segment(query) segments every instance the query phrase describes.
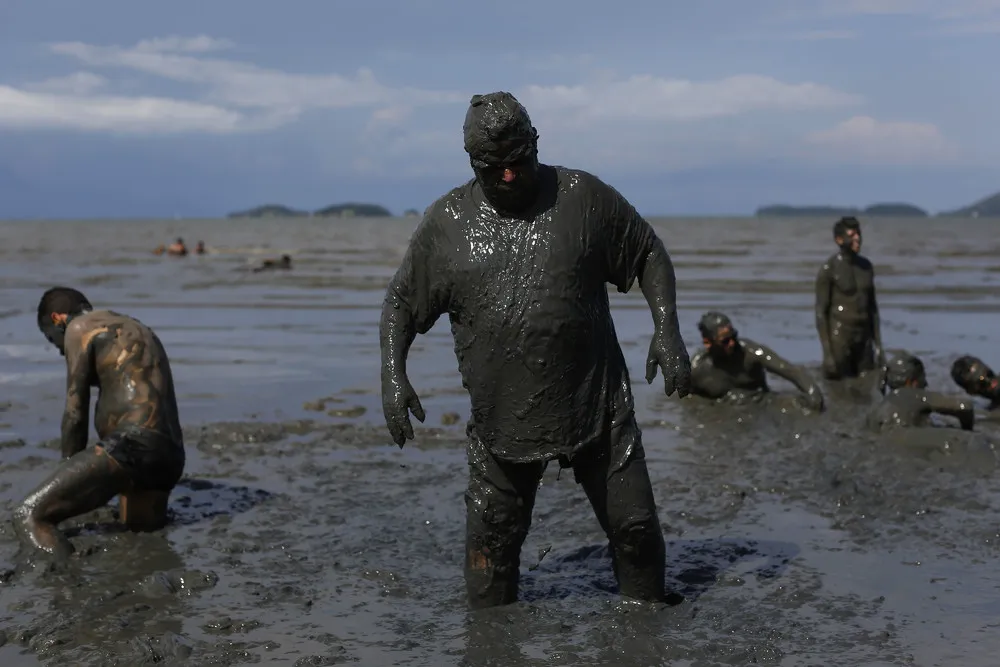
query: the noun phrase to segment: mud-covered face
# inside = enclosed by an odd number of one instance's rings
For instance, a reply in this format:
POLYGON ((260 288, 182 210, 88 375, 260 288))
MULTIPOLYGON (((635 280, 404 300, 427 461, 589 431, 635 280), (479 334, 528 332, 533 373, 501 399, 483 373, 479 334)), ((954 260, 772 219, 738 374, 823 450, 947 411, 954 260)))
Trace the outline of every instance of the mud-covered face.
POLYGON ((536 202, 539 191, 539 167, 537 158, 533 153, 514 160, 495 160, 473 159, 471 163, 478 182, 489 202, 500 211, 517 214, 523 212, 536 202))
POLYGON ((848 229, 841 238, 839 235, 835 240, 837 244, 842 250, 855 254, 859 253, 862 245, 862 237, 859 229, 848 229))
POLYGON ((968 369, 965 374, 963 387, 970 393, 975 394, 994 392, 997 384, 997 379, 993 371, 983 363, 973 363, 968 369))
POLYGON ((39 328, 48 341, 54 345, 59 351, 61 355, 65 356, 65 335, 68 319, 65 314, 52 314, 51 318, 46 319, 40 324, 39 328))
POLYGON ((715 338, 710 341, 710 349, 714 352, 726 355, 730 355, 734 353, 737 348, 738 340, 738 332, 731 326, 727 325, 723 325, 716 330, 715 338))

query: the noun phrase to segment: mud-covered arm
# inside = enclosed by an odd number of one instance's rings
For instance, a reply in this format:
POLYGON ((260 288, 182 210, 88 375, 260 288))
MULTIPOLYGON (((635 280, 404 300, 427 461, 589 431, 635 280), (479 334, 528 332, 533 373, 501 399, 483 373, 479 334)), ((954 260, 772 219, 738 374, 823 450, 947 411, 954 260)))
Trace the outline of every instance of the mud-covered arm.
POLYGON ((673 264, 669 254, 651 226, 622 195, 610 186, 604 185, 600 197, 603 205, 604 223, 608 228, 607 257, 609 274, 608 281, 614 285, 620 293, 627 293, 637 279, 651 312, 656 331, 680 336, 676 305, 676 278, 673 264))
POLYGON ((975 421, 974 408, 972 403, 958 396, 942 394, 935 392, 924 392, 924 399, 928 408, 933 412, 957 418, 964 430, 973 430, 975 421))
POLYGON ((733 383, 730 377, 726 373, 716 370, 709 361, 705 359, 703 353, 698 352, 691 358, 691 393, 705 398, 716 399, 722 398, 733 388, 733 383))
POLYGON ((84 342, 83 327, 71 322, 67 329, 65 339, 65 351, 67 366, 67 381, 65 406, 61 424, 61 454, 64 460, 84 450, 87 444, 89 424, 90 392, 93 370, 93 362, 91 345, 84 342))
POLYGON ((805 368, 791 363, 779 355, 772 349, 767 346, 748 340, 743 341, 747 355, 758 360, 766 371, 794 384, 801 391, 808 394, 814 394, 819 392, 818 385, 805 368))
POLYGON ((384 301, 380 323, 380 341, 383 377, 406 372, 406 361, 409 349, 417 334, 423 334, 430 330, 439 317, 448 310, 451 287, 442 259, 443 249, 443 232, 435 219, 433 209, 428 210, 412 236, 400 267, 389 283, 384 301))
POLYGON ((819 269, 815 282, 815 318, 818 335, 821 343, 824 359, 830 358, 832 354, 829 336, 829 317, 832 297, 833 282, 828 262, 819 269))
POLYGON ((884 350, 882 342, 881 329, 880 312, 877 300, 875 281, 875 271, 872 267, 872 274, 869 298, 870 310, 870 319, 873 339, 877 349, 877 353, 880 357, 884 356, 884 350))

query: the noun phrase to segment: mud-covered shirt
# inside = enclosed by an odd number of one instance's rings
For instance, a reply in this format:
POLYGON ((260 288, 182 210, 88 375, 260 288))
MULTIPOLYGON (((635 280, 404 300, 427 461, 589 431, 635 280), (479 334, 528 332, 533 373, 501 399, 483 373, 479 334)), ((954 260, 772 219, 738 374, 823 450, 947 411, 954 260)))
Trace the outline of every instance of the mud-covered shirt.
POLYGON ((610 312, 607 283, 626 293, 633 285, 657 239, 654 231, 618 191, 587 172, 541 165, 542 194, 533 213, 521 219, 500 216, 486 200, 474 178, 431 204, 413 236, 403 262, 388 288, 409 311, 418 334, 427 332, 443 312, 449 314, 460 372, 471 399, 472 421, 477 435, 495 456, 504 460, 524 462, 568 456, 607 435, 611 427, 631 415, 633 406, 629 377, 610 312))

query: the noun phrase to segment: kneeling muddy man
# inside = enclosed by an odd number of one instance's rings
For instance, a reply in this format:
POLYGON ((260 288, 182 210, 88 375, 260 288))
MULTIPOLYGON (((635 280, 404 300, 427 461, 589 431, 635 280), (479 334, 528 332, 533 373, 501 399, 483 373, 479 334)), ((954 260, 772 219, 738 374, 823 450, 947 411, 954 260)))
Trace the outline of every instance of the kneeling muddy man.
POLYGON ((666 395, 687 396, 691 370, 676 316, 674 268, 654 230, 616 190, 589 173, 537 162, 537 134, 524 107, 508 92, 473 96, 464 125, 464 141, 475 177, 431 204, 414 233, 404 258, 388 288, 380 325, 384 416, 393 441, 401 447, 414 436, 408 410, 422 422, 425 414, 405 371, 408 351, 416 335, 426 333, 443 313, 449 313, 460 372, 473 404, 469 428, 465 574, 469 604, 474 608, 514 603, 518 594, 520 551, 530 526, 537 488, 549 460, 574 470, 610 543, 614 570, 623 596, 650 601, 666 600, 664 543, 635 416, 629 376, 610 312, 607 283, 626 293, 637 279, 652 312, 655 327, 646 362, 647 383, 662 369, 666 395))
POLYGON ((59 557, 74 552, 70 541, 56 529, 60 522, 96 509, 120 494, 120 519, 132 530, 155 530, 166 524, 168 495, 183 474, 185 455, 170 366, 162 343, 148 327, 129 317, 109 311, 95 311, 83 293, 71 288, 56 287, 43 294, 38 309, 38 326, 47 339, 65 356, 67 365, 66 401, 61 430, 61 461, 54 473, 30 493, 16 512, 15 524, 29 544, 59 557), (93 448, 87 448, 90 395, 93 385, 100 390, 93 419, 100 440, 93 448))
POLYGON ((705 348, 697 352, 691 360, 691 394, 713 399, 730 398, 735 400, 748 395, 768 393, 767 376, 768 371, 794 384, 803 394, 803 403, 811 410, 820 411, 824 410, 824 399, 819 387, 804 369, 788 362, 770 348, 750 340, 740 338, 730 319, 723 313, 711 311, 702 316, 698 324, 705 348))
POLYGON ((834 224, 833 233, 839 251, 831 256, 819 270, 815 283, 816 299, 815 303, 816 325, 822 348, 824 375, 833 380, 857 377, 863 372, 886 367, 882 343, 879 311, 876 297, 874 268, 870 261, 859 254, 862 243, 860 223, 855 217, 844 217, 834 224))
POLYGON ((995 410, 1000 408, 1000 379, 994 374, 993 370, 980 359, 969 355, 965 355, 955 360, 951 369, 951 376, 955 383, 970 395, 985 398, 990 401, 989 410, 995 410))
POLYGON ((973 431, 975 419, 973 404, 969 401, 957 396, 951 396, 928 390, 924 365, 918 357, 905 353, 899 353, 887 364, 886 381, 889 391, 868 417, 868 426, 877 431, 898 427, 918 427, 928 425, 930 415, 936 413, 956 418, 963 430, 973 431))

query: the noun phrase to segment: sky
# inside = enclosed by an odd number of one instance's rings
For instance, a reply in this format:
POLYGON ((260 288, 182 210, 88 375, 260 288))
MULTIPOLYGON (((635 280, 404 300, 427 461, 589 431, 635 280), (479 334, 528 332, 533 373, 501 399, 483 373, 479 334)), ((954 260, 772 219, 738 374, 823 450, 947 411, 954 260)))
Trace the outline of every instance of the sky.
POLYGON ((522 101, 538 130, 541 161, 590 171, 617 188, 646 215, 747 215, 765 203, 865 205, 881 201, 910 201, 933 212, 965 205, 1000 190, 1000 138, 994 119, 1000 100, 994 64, 1000 59, 1000 0, 543 0, 484 3, 454 0, 177 0, 155 3, 120 0, 4 0, 0 5, 0 218, 214 216, 268 202, 311 210, 346 200, 382 203, 395 213, 424 207, 472 175, 462 144, 462 124, 471 95, 505 89, 522 101))

